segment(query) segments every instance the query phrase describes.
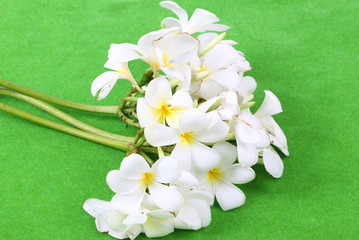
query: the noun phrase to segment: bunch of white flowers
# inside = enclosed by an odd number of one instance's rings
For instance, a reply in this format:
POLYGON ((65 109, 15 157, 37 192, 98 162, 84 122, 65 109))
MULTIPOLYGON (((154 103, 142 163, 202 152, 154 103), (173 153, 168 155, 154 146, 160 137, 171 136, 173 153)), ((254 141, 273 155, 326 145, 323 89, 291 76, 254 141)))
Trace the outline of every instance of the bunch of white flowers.
POLYGON ((267 172, 275 178, 282 177, 283 162, 273 146, 285 154, 289 154, 285 135, 273 118, 275 114, 282 112, 280 102, 272 92, 266 90, 264 101, 257 111, 253 114, 250 109, 254 104, 252 100, 256 84, 254 78, 244 75, 251 67, 244 55, 233 47, 237 42, 230 40, 223 40, 226 33, 218 34, 213 32, 224 32, 230 27, 215 23, 220 20, 212 13, 202 9, 196 9, 190 19, 185 10, 173 1, 164 1, 159 4, 176 14, 178 19, 170 17, 164 19, 161 24, 163 29, 146 34, 140 38, 137 45, 127 43, 111 45, 105 67, 114 70, 103 73, 94 80, 91 89, 92 94, 99 99, 105 98, 109 93, 118 79, 127 79, 134 85, 120 107, 120 119, 140 128, 130 147, 128 154, 122 161, 119 170, 113 170, 107 174, 107 184, 115 194, 110 202, 91 198, 85 202, 84 209, 96 219, 97 229, 119 239, 134 239, 143 231, 147 237, 158 237, 167 235, 177 229, 189 229, 196 230, 206 226, 211 222, 210 208, 216 200, 224 211, 239 207, 245 203, 245 194, 234 184, 243 184, 255 179, 255 173, 251 167, 258 163, 263 164, 267 172), (136 82, 128 66, 128 62, 139 59, 150 65, 140 83, 136 82), (144 149, 155 149, 149 154, 145 154, 144 149))

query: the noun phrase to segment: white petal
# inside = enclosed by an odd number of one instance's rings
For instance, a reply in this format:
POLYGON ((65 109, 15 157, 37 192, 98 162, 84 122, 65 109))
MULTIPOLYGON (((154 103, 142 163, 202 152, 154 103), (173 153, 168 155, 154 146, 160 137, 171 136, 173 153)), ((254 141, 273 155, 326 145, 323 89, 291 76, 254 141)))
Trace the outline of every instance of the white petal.
POLYGON ((238 121, 233 122, 234 130, 237 138, 239 138, 242 142, 249 143, 255 143, 259 141, 261 137, 261 136, 258 131, 251 126, 244 122, 240 120, 236 120, 238 121))
POLYGON ((171 156, 175 157, 179 162, 180 164, 180 169, 183 170, 189 170, 191 165, 191 154, 188 145, 185 143, 177 143, 171 154, 171 156))
POLYGON ((213 71, 213 70, 225 68, 227 67, 235 61, 238 57, 238 53, 232 46, 225 44, 217 44, 214 48, 205 55, 205 58, 203 64, 205 66, 209 69, 213 71))
POLYGON ((122 63, 123 62, 128 62, 137 59, 141 58, 141 55, 137 52, 139 52, 139 48, 135 45, 133 44, 124 43, 120 44, 111 44, 109 51, 108 58, 114 61, 122 63))
POLYGON ((161 183, 171 183, 178 179, 181 173, 180 168, 179 162, 176 158, 171 156, 167 156, 167 157, 160 158, 160 159, 156 161, 152 168, 152 172, 154 173, 154 180, 161 183))
POLYGON ((109 231, 109 227, 107 226, 106 219, 105 215, 103 214, 104 215, 99 215, 95 220, 96 227, 99 232, 104 233, 109 231))
POLYGON ((124 213, 130 214, 131 213, 139 208, 143 199, 145 192, 145 187, 143 186, 139 186, 138 188, 133 191, 129 193, 123 194, 117 194, 112 198, 111 203, 111 207, 124 213))
POLYGON ((216 103, 219 102, 221 102, 223 98, 221 97, 213 97, 202 103, 197 107, 197 109, 205 113, 216 103))
POLYGON ((195 209, 191 207, 184 207, 182 208, 181 208, 177 215, 176 219, 179 220, 176 225, 176 220, 175 223, 175 228, 180 229, 184 229, 197 230, 201 228, 201 219, 200 219, 196 210, 197 209, 195 209))
POLYGON ((234 165, 228 168, 223 171, 223 178, 228 181, 235 184, 242 184, 247 183, 251 181, 255 178, 255 173, 253 169, 249 168, 243 167, 239 164, 234 164, 234 165))
POLYGON ((124 76, 117 72, 112 71, 108 71, 103 73, 96 78, 93 82, 91 86, 91 92, 94 97, 98 96, 97 97, 97 99, 100 100, 106 97, 112 89, 119 78, 124 78, 122 77, 124 76))
POLYGON ((152 238, 165 236, 173 232, 174 230, 173 221, 170 219, 163 220, 154 218, 149 218, 147 222, 143 225, 143 229, 145 234, 148 238, 152 238))
POLYGON ((145 99, 146 98, 139 98, 137 102, 137 106, 136 109, 138 116, 140 126, 144 128, 145 127, 147 127, 157 122, 160 116, 158 113, 158 110, 149 105, 145 99))
POLYGON ((144 133, 146 139, 151 145, 156 147, 161 146, 166 146, 174 144, 180 141, 180 138, 178 133, 172 128, 156 123, 153 126, 145 128, 144 133))
POLYGON ((257 86, 257 84, 254 78, 249 76, 245 76, 247 77, 243 77, 241 80, 238 90, 240 94, 241 95, 245 98, 246 97, 253 93, 257 86))
POLYGON ((119 170, 111 170, 107 175, 106 180, 108 185, 111 189, 113 192, 122 194, 130 192, 137 188, 139 184, 137 180, 133 180, 125 178, 120 172, 119 170))
POLYGON ((217 37, 218 35, 217 33, 209 32, 208 33, 204 33, 198 36, 199 41, 200 39, 199 51, 201 50, 210 43, 213 39, 217 37))
POLYGON ((237 116, 238 116, 240 108, 239 109, 238 97, 237 93, 233 91, 229 91, 227 92, 222 92, 220 95, 224 100, 221 106, 218 110, 218 112, 220 115, 222 120, 232 120, 237 116))
MULTIPOLYGON (((205 143, 211 143, 223 140, 227 135, 229 131, 229 127, 227 123, 221 120, 220 119, 218 115, 212 115, 213 117, 215 116, 219 118, 215 121, 213 118, 214 124, 208 128, 207 129, 196 132, 196 136, 194 137, 197 141, 205 143)), ((207 114, 208 117, 211 114, 207 114)))
POLYGON ((163 210, 155 210, 148 212, 147 216, 148 215, 150 217, 157 219, 165 220, 166 219, 172 219, 174 215, 171 212, 163 210))
POLYGON ((181 28, 181 23, 177 19, 170 17, 168 17, 164 19, 161 22, 161 27, 164 28, 170 29, 171 28, 181 28))
POLYGON ((132 154, 127 157, 124 158, 121 163, 120 170, 119 170, 122 176, 129 179, 138 179, 142 178, 142 173, 150 171, 150 167, 146 160, 140 155, 138 154, 132 154))
MULTIPOLYGON (((187 24, 186 28, 189 33, 195 33, 198 27, 205 25, 211 24, 215 22, 219 21, 219 18, 214 14, 206 10, 202 9, 195 9, 195 10, 187 24)), ((203 30, 206 31, 207 31, 207 29, 203 30)))
POLYGON ((126 215, 114 209, 109 210, 111 211, 106 212, 105 217, 106 222, 111 231, 112 231, 119 234, 124 233, 128 228, 129 227, 123 224, 122 223, 123 219, 127 216, 126 215))
POLYGON ((237 146, 238 160, 241 165, 245 167, 250 167, 257 163, 258 161, 258 152, 254 144, 241 142, 241 141, 237 139, 237 146))
POLYGON ((280 178, 282 176, 284 167, 283 163, 280 157, 276 151, 273 148, 269 147, 271 148, 264 149, 263 152, 263 161, 266 171, 274 177, 276 178, 280 178))
POLYGON ((281 152, 287 156, 289 156, 289 154, 288 147, 282 145, 282 143, 275 137, 271 135, 270 136, 270 140, 274 146, 276 146, 281 152))
POLYGON ((85 202, 83 205, 83 209, 89 214, 93 217, 96 218, 100 215, 105 213, 110 207, 110 202, 92 198, 85 201, 85 202))
POLYGON ((146 222, 147 220, 147 216, 139 211, 134 213, 133 213, 127 216, 122 222, 123 224, 127 225, 138 224, 142 224, 146 222))
POLYGON ((220 159, 220 155, 214 150, 200 143, 194 141, 188 146, 190 147, 192 166, 198 171, 207 171, 215 167, 218 163, 220 159))
POLYGON ((237 72, 237 71, 238 70, 233 67, 229 67, 229 68, 218 70, 220 71, 216 71, 212 74, 211 79, 215 81, 226 89, 228 90, 232 90, 238 88, 240 85, 240 76, 237 72))
POLYGON ((154 79, 149 83, 149 84, 146 90, 145 97, 147 103, 156 108, 161 108, 163 104, 166 104, 168 100, 170 100, 172 96, 172 91, 170 85, 168 81, 165 77, 159 77, 154 79))
POLYGON ((214 181, 214 185, 216 198, 219 204, 224 211, 230 210, 239 207, 244 204, 245 200, 245 196, 243 192, 238 188, 232 184, 226 181, 222 181, 218 180, 220 181, 214 181))
POLYGON ((180 176, 173 184, 180 187, 181 188, 186 189, 186 190, 198 185, 199 184, 198 180, 194 175, 189 172, 185 171, 182 171, 180 176))
POLYGON ((230 27, 226 25, 220 24, 207 24, 209 25, 204 25, 192 28, 190 32, 197 32, 214 31, 225 31, 229 29, 230 27))
POLYGON ((180 128, 183 133, 188 132, 194 132, 199 131, 205 128, 207 124, 207 119, 206 114, 196 109, 190 109, 190 110, 183 112, 181 118, 180 116, 179 124, 180 128))
POLYGON ((262 104, 255 114, 257 116, 271 116, 279 113, 283 111, 279 100, 278 99, 273 93, 267 90, 265 90, 265 97, 262 104))
POLYGON ((220 154, 220 160, 219 165, 221 168, 225 168, 230 166, 233 164, 237 157, 237 151, 236 147, 231 144, 227 142, 222 142, 220 143, 214 144, 212 148, 220 154))
POLYGON ((190 202, 190 203, 196 210, 201 220, 201 223, 202 227, 205 227, 209 225, 211 221, 211 212, 209 203, 207 199, 205 200, 199 199, 195 199, 190 202))
POLYGON ((182 195, 176 190, 174 188, 166 186, 165 185, 155 182, 151 184, 149 184, 148 188, 153 200, 158 206, 164 210, 171 211, 177 211, 181 206, 182 208, 183 200, 182 195))
POLYGON ((161 3, 160 1, 160 6, 164 7, 164 8, 168 9, 178 16, 180 22, 182 26, 186 24, 188 19, 188 17, 187 12, 176 3, 172 1, 162 1, 161 3))
POLYGON ((197 53, 197 47, 199 44, 199 40, 194 37, 188 34, 182 33, 183 34, 179 34, 173 39, 172 39, 166 52, 171 59, 174 59, 175 62, 186 63, 185 59, 181 58, 182 62, 175 58, 177 58, 182 56, 182 55, 191 51, 196 51, 197 53))
POLYGON ((216 82, 210 79, 206 79, 204 80, 203 80, 200 86, 200 94, 203 98, 207 100, 214 97, 218 96, 224 89, 216 82))
POLYGON ((172 106, 181 107, 191 107, 193 106, 193 102, 191 97, 189 93, 184 91, 178 90, 172 97, 172 98, 169 102, 172 106))

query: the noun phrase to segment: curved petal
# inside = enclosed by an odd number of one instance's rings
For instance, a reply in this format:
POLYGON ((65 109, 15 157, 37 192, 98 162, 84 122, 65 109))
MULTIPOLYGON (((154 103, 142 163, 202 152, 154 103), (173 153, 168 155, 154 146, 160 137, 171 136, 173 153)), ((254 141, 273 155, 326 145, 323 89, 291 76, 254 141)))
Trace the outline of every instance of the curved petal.
POLYGON ((214 185, 216 198, 221 208, 225 211, 233 209, 239 207, 243 205, 246 199, 244 193, 238 188, 232 184, 226 181, 222 181, 218 180, 220 181, 214 181, 214 185))
POLYGON ((218 163, 220 159, 220 155, 214 150, 200 143, 193 141, 189 146, 191 154, 191 159, 192 165, 196 171, 207 171, 214 168, 218 163))
POLYGON ((148 219, 146 214, 144 214, 139 211, 134 213, 133 213, 127 216, 122 222, 122 223, 126 225, 141 224, 145 223, 147 220, 148 219))
POLYGON ((181 171, 181 175, 180 176, 173 184, 176 186, 178 186, 183 189, 188 190, 195 186, 199 185, 198 179, 192 174, 190 172, 186 171, 181 171))
POLYGON ((162 1, 161 3, 160 1, 160 6, 170 10, 171 11, 178 16, 180 22, 183 27, 187 22, 188 20, 188 16, 187 12, 176 3, 172 1, 162 1))
POLYGON ((255 178, 255 173, 253 169, 251 168, 242 167, 240 164, 235 164, 230 167, 226 169, 223 170, 223 174, 222 177, 226 180, 232 183, 237 184, 242 184, 247 183, 251 181, 255 178))
POLYGON ((170 100, 172 96, 172 91, 170 85, 168 81, 165 77, 159 77, 154 79, 153 79, 149 84, 146 90, 145 97, 146 100, 148 104, 155 108, 160 108, 170 100))
POLYGON ((179 125, 180 129, 183 133, 188 132, 196 132, 201 130, 205 128, 207 124, 207 119, 206 114, 196 109, 190 109, 190 110, 183 112, 182 115, 179 120, 179 125))
POLYGON ((107 224, 110 229, 116 233, 120 234, 124 234, 125 232, 128 228, 129 227, 123 224, 122 223, 123 219, 127 216, 126 215, 114 209, 112 209, 106 213, 105 218, 107 224))
POLYGON ((262 104, 259 108, 255 114, 257 116, 271 116, 279 113, 283 111, 279 100, 271 91, 265 90, 265 97, 262 104))
POLYGON ((220 161, 218 166, 222 167, 220 168, 225 168, 231 166, 233 164, 237 157, 237 151, 236 147, 231 144, 227 142, 223 142, 215 144, 214 144, 212 148, 220 154, 220 161))
POLYGON ((200 51, 205 47, 214 39, 219 35, 216 33, 211 32, 207 32, 207 33, 200 34, 198 37, 199 41, 200 41, 199 50, 200 51))
MULTIPOLYGON (((229 127, 227 123, 223 121, 218 117, 217 121, 210 127, 204 130, 198 131, 194 137, 197 141, 207 143, 211 143, 223 140, 227 135, 229 131, 229 127)), ((212 115, 215 116, 219 116, 217 115, 212 115)))
POLYGON ((96 78, 93 82, 91 86, 91 92, 92 96, 96 97, 97 95, 97 100, 101 100, 107 96, 114 86, 118 79, 123 78, 124 76, 117 72, 112 71, 108 71, 103 73, 96 78))
POLYGON ((242 142, 249 143, 256 143, 260 140, 261 136, 259 132, 250 125, 241 120, 237 120, 232 123, 234 125, 232 125, 235 132, 236 138, 240 139, 242 142))
POLYGON ((220 44, 222 43, 218 44, 211 50, 206 54, 203 63, 204 67, 205 66, 210 70, 212 71, 228 67, 228 66, 234 62, 235 62, 238 57, 238 52, 232 46, 225 44, 220 44))
MULTIPOLYGON (((170 43, 166 52, 170 58, 172 60, 182 56, 182 55, 187 53, 193 51, 197 52, 197 49, 196 49, 199 44, 199 40, 194 37, 190 35, 185 33, 183 33, 176 35, 170 42, 170 43)), ((186 63, 182 57, 182 63, 186 63)), ((177 61, 175 60, 175 62, 179 62, 177 59, 177 61)))
POLYGON ((200 219, 201 219, 201 223, 202 227, 205 227, 209 225, 211 221, 211 211, 210 207, 209 202, 201 199, 200 200, 196 199, 190 202, 191 206, 195 208, 200 219))
POLYGON ((218 96, 222 91, 224 91, 223 87, 216 82, 210 79, 206 79, 202 81, 200 85, 200 91, 199 89, 200 94, 203 98, 207 100, 214 97, 218 96))
MULTIPOLYGON (((219 21, 219 18, 214 14, 206 10, 202 9, 195 9, 195 10, 188 22, 188 23, 185 29, 183 30, 191 34, 197 32, 198 32, 198 28, 204 25, 212 24, 213 23, 219 21)), ((200 30, 207 31, 207 29, 206 29, 202 29, 200 30)))
POLYGON ((95 219, 95 221, 96 227, 99 232, 104 233, 108 232, 109 231, 109 227, 107 225, 105 216, 104 214, 99 216, 95 219))
POLYGON ((182 207, 177 214, 175 224, 175 228, 178 229, 184 229, 197 230, 201 228, 202 224, 197 212, 195 208, 191 207, 182 207))
POLYGON ((220 32, 228 30, 230 27, 226 25, 220 24, 207 24, 209 25, 204 25, 191 28, 190 32, 200 32, 211 31, 215 31, 220 32))
POLYGON ((119 170, 112 170, 107 174, 106 181, 108 185, 113 192, 118 193, 124 194, 130 192, 131 192, 137 188, 140 183, 139 184, 139 180, 133 180, 125 178, 120 172, 119 170))
POLYGON ((143 224, 143 230, 145 234, 148 238, 152 238, 165 236, 173 232, 174 230, 173 222, 172 219, 165 219, 165 220, 153 218, 149 217, 149 218, 145 224, 143 224))
POLYGON ((128 179, 138 179, 142 178, 142 173, 150 171, 150 167, 146 160, 140 155, 138 154, 132 154, 123 159, 120 166, 120 170, 119 170, 122 176, 128 179))
POLYGON ((228 90, 232 90, 238 88, 240 85, 240 76, 237 72, 237 69, 233 67, 228 67, 230 68, 223 69, 213 72, 211 79, 215 81, 226 89, 228 90))
POLYGON ((161 183, 171 183, 175 181, 179 178, 181 173, 180 168, 179 162, 178 161, 175 157, 171 156, 169 156, 158 159, 152 167, 152 171, 154 174, 154 180, 161 183))
POLYGON ((101 200, 92 198, 85 201, 85 202, 83 205, 83 209, 89 214, 93 217, 96 218, 105 213, 106 211, 110 209, 110 202, 108 201, 101 200))
POLYGON ((149 105, 145 99, 146 98, 139 98, 137 102, 137 106, 136 109, 140 126, 144 128, 145 127, 151 126, 153 124, 157 122, 160 116, 158 113, 158 110, 149 105))
POLYGON ((120 44, 111 44, 110 47, 108 55, 108 58, 112 60, 120 63, 124 62, 128 62, 133 60, 138 59, 142 57, 139 53, 140 50, 139 49, 137 46, 137 45, 127 43, 124 43, 120 44))
POLYGON ((151 145, 156 147, 161 146, 166 146, 174 144, 179 142, 180 140, 179 134, 172 128, 171 128, 157 123, 152 126, 148 127, 145 128, 144 133, 146 139, 151 145))
POLYGON ((280 178, 282 176, 284 167, 283 163, 280 157, 276 151, 272 148, 268 148, 263 150, 263 160, 264 166, 267 172, 271 175, 276 178, 280 178))
POLYGON ((145 191, 145 187, 140 185, 140 186, 133 191, 125 194, 117 194, 112 198, 111 203, 111 207, 124 213, 130 214, 139 208, 144 197, 145 191))
POLYGON ((241 141, 237 139, 237 146, 238 160, 241 165, 245 167, 250 167, 257 163, 258 161, 258 151, 255 146, 254 144, 247 143, 241 142, 241 141))
POLYGON ((192 107, 193 105, 193 101, 189 93, 185 91, 179 90, 177 92, 173 94, 172 99, 167 103, 169 103, 173 106, 180 107, 192 107))
POLYGON ((257 84, 254 78, 249 76, 248 76, 241 78, 240 84, 238 90, 239 94, 245 98, 251 94, 253 93, 257 86, 257 84))
POLYGON ((189 170, 191 165, 191 154, 188 145, 185 143, 177 143, 171 154, 171 156, 175 157, 179 162, 180 164, 180 169, 183 170, 189 170))
POLYGON ((168 28, 166 29, 173 28, 181 28, 181 23, 176 19, 172 17, 166 17, 168 18, 164 18, 161 22, 161 27, 164 28, 168 28))
POLYGON ((181 206, 182 208, 183 200, 182 195, 176 190, 175 189, 156 182, 152 182, 154 183, 148 185, 149 191, 151 195, 153 200, 158 206, 164 210, 171 211, 177 211, 181 206))

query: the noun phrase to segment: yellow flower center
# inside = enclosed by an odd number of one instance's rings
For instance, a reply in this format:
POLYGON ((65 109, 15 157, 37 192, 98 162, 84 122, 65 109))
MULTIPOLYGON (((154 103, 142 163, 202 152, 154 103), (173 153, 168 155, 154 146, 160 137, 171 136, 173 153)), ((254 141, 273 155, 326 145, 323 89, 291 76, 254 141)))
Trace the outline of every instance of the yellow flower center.
POLYGON ((212 170, 208 171, 207 176, 207 177, 211 182, 215 180, 217 180, 221 178, 221 172, 219 168, 213 168, 212 170))
POLYGON ((162 104, 159 108, 158 110, 157 108, 157 114, 159 115, 159 119, 158 122, 162 123, 160 124, 165 124, 165 120, 168 115, 170 114, 171 108, 168 104, 162 104))
POLYGON ((148 186, 147 185, 152 183, 153 181, 153 173, 151 172, 145 172, 142 177, 141 182, 144 186, 148 186))
POLYGON ((206 70, 208 69, 204 66, 202 66, 199 71, 200 72, 208 71, 206 70))
POLYGON ((181 140, 187 143, 193 141, 193 133, 191 132, 186 132, 180 135, 181 140))
POLYGON ((162 59, 165 67, 169 67, 172 65, 167 62, 169 62, 168 55, 167 54, 163 54, 163 55, 162 59))

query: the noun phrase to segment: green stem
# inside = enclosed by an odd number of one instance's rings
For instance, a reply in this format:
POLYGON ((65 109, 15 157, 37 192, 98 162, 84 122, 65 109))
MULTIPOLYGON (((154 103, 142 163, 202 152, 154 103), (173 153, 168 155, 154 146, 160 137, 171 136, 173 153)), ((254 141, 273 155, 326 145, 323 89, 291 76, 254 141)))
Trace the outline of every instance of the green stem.
POLYGON ((70 124, 78 128, 87 132, 93 133, 97 135, 110 138, 115 140, 129 142, 134 138, 119 135, 115 134, 96 128, 77 119, 56 108, 51 105, 41 101, 25 95, 5 89, 0 88, 0 95, 4 95, 16 98, 22 100, 39 108, 70 124))
POLYGON ((59 98, 53 97, 48 95, 29 88, 0 78, 0 86, 2 86, 15 91, 34 98, 61 106, 73 109, 90 112, 105 113, 113 114, 117 114, 119 107, 117 106, 99 106, 83 104, 65 100, 59 98))
POLYGON ((145 159, 151 166, 155 163, 154 162, 145 152, 141 151, 139 153, 144 159, 145 157, 145 159))
POLYGON ((45 119, 23 111, 12 107, 3 103, 0 103, 0 110, 4 111, 17 116, 24 119, 38 124, 58 131, 88 140, 108 146, 125 151, 127 151, 128 142, 124 142, 118 141, 90 133, 74 128, 61 124, 45 119))

